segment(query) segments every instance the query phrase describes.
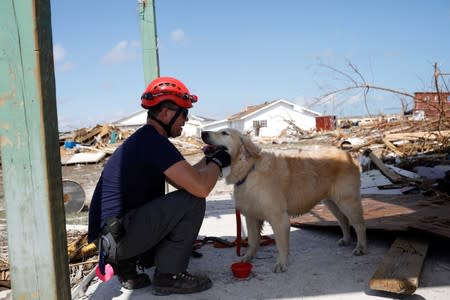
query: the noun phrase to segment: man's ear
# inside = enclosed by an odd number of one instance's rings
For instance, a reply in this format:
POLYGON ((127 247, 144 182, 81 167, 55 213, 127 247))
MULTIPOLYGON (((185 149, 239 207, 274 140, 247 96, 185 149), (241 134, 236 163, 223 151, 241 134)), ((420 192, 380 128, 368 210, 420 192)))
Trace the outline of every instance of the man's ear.
POLYGON ((161 110, 158 115, 160 120, 164 122, 170 120, 172 116, 171 115, 170 111, 172 111, 167 107, 162 107, 161 110))

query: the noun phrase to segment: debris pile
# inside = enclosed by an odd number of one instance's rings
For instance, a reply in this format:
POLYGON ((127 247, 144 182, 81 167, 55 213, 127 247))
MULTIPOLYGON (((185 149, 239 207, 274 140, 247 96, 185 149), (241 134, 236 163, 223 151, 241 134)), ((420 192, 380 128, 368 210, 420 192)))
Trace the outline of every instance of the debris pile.
MULTIPOLYGON (((61 165, 66 165, 92 163, 97 163, 113 153, 123 142, 127 138, 133 133, 133 130, 123 130, 116 126, 108 124, 99 124, 92 128, 83 128, 70 132, 65 132, 60 134, 59 138, 61 161, 61 165)), ((181 137, 171 140, 177 147, 183 155, 188 155, 200 152, 202 143, 199 138, 189 137, 181 137)))
POLYGON ((70 282, 71 288, 73 288, 81 282, 88 274, 92 272, 98 262, 98 252, 96 247, 94 243, 88 243, 87 238, 87 231, 71 230, 67 230, 68 242, 68 256, 69 260, 70 282))
MULTIPOLYGON (((95 267, 98 261, 97 250, 94 243, 87 243, 87 232, 82 230, 67 230, 68 256, 69 260, 70 282, 71 288, 73 288, 83 280, 95 267)), ((9 268, 8 251, 7 241, 6 236, 2 238, 2 245, 0 253, 0 290, 11 289, 10 266, 9 268)), ((6 235, 6 230, 0 234, 6 235)))

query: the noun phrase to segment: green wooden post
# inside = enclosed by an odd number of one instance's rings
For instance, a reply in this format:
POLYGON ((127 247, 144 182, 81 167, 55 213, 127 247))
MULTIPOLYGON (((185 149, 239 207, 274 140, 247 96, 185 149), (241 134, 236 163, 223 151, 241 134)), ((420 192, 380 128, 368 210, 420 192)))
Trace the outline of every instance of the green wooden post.
POLYGON ((154 79, 160 76, 159 67, 159 61, 157 43, 157 35, 155 13, 155 6, 153 0, 143 0, 140 5, 141 33, 141 39, 143 55, 144 76, 145 84, 146 85, 154 79))
MULTIPOLYGON (((154 79, 160 76, 159 63, 158 49, 157 44, 157 32, 156 25, 155 8, 155 4, 153 0, 143 0, 140 2, 141 38, 143 58, 144 76, 145 87, 154 79)), ((165 192, 168 193, 169 191, 169 186, 166 182, 165 188, 165 192)))
POLYGON ((71 299, 66 236, 58 135, 50 10, 50 0, 1 0, 0 5, 0 136, 7 222, 9 259, 14 299, 71 299))

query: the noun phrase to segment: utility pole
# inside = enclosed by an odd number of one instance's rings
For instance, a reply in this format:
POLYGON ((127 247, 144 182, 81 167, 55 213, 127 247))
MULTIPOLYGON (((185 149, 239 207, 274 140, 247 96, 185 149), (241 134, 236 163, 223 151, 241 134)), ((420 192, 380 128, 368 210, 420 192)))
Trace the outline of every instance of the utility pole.
POLYGON ((157 44, 157 33, 156 26, 155 9, 155 5, 153 0, 139 0, 140 9, 141 39, 143 56, 144 78, 145 86, 149 83, 154 79, 160 76, 159 65, 159 60, 157 44))
MULTIPOLYGON (((160 76, 159 63, 159 59, 157 43, 157 35, 155 11, 155 1, 151 0, 139 0, 140 7, 141 31, 141 39, 143 55, 144 79, 145 87, 154 79, 160 76)), ((166 181, 165 188, 165 192, 168 193, 169 191, 169 185, 166 181)))

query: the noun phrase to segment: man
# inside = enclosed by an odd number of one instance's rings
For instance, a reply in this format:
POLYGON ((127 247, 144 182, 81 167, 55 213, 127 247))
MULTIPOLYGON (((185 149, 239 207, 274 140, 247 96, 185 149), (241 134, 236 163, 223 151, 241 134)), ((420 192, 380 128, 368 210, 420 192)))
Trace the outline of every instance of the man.
POLYGON ((183 126, 188 119, 188 110, 197 99, 196 95, 191 95, 183 83, 173 77, 160 77, 150 83, 141 97, 141 104, 148 112, 147 124, 134 133, 115 151, 106 164, 94 192, 89 211, 89 241, 96 241, 98 246, 106 253, 106 262, 111 264, 123 287, 127 289, 137 289, 150 285, 150 280, 146 274, 137 272, 136 267, 147 268, 156 266, 153 278, 153 292, 161 296, 173 293, 191 293, 203 291, 213 286, 211 280, 205 276, 195 276, 188 273, 187 269, 191 253, 205 214, 205 198, 215 186, 222 169, 230 165, 230 157, 227 152, 219 149, 192 166, 188 163, 168 138, 180 136, 183 126), (179 189, 165 195, 165 181, 179 189))

